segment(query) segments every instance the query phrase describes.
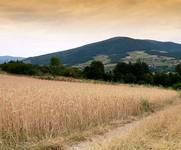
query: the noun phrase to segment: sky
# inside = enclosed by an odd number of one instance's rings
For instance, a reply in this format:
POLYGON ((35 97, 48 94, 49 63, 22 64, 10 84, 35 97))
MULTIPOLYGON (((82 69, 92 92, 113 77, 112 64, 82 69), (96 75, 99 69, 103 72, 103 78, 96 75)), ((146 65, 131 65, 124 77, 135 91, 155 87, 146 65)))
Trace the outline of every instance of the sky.
POLYGON ((181 0, 0 0, 0 55, 22 56, 27 57, 40 55, 58 51, 66 50, 72 48, 118 36, 123 36, 142 39, 149 39, 165 41, 171 41, 181 43, 181 0))

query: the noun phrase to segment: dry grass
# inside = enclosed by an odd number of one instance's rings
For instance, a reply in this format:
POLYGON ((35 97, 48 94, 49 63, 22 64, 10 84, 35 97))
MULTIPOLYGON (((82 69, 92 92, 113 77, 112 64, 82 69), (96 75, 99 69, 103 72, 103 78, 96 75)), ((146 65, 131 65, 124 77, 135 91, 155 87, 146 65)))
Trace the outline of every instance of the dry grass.
POLYGON ((65 137, 71 133, 78 131, 79 132, 104 124, 108 124, 112 121, 117 120, 121 120, 130 116, 135 116, 140 114, 143 110, 147 111, 147 103, 149 108, 153 105, 161 105, 176 99, 179 95, 175 91, 163 89, 124 85, 109 85, 86 83, 63 82, 53 81, 48 81, 30 78, 4 75, 0 75, 0 145, 4 150, 11 146, 15 149, 22 149, 26 147, 26 149, 46 149, 41 147, 35 148, 38 145, 44 145, 41 143, 51 143, 48 145, 52 145, 52 139, 61 145, 63 141, 61 137, 65 137))
POLYGON ((181 148, 181 105, 177 106, 173 106, 168 109, 165 110, 158 113, 157 113, 151 117, 142 121, 139 126, 131 130, 130 133, 120 138, 110 142, 111 143, 106 143, 96 149, 99 150, 180 150, 181 148))

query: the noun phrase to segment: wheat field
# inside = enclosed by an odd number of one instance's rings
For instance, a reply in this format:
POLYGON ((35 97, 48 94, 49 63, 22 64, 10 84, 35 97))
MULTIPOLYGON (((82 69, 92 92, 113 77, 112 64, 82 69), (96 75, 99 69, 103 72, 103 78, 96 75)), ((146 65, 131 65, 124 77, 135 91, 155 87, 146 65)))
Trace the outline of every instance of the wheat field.
POLYGON ((148 118, 141 121, 139 126, 135 128, 134 128, 126 135, 114 140, 99 146, 100 147, 93 149, 96 150, 150 150, 180 150, 181 148, 181 106, 180 104, 177 106, 169 107, 169 108, 163 111, 159 112, 148 118))
POLYGON ((117 120, 122 120, 130 116, 135 116, 141 113, 140 105, 143 100, 155 105, 163 104, 180 97, 176 91, 158 88, 126 85, 119 85, 97 84, 89 83, 67 82, 53 81, 41 80, 28 77, 22 77, 7 75, 0 75, 0 146, 4 149, 12 146, 18 149, 28 145, 30 147, 35 143, 47 139, 61 137, 61 139, 66 135, 76 131, 80 132, 103 124, 108 124, 112 121, 117 120))

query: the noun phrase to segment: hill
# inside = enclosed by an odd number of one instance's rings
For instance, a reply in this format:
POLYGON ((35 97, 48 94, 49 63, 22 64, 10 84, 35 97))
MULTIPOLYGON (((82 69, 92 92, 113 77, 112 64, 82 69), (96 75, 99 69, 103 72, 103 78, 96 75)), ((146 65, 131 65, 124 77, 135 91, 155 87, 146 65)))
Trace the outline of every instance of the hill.
POLYGON ((0 64, 11 61, 12 60, 23 60, 25 58, 20 57, 16 57, 8 56, 0 56, 0 64))
MULTIPOLYGON (((134 39, 126 37, 116 37, 107 40, 95 43, 90 44, 80 47, 68 50, 44 55, 36 57, 33 57, 26 59, 26 62, 34 64, 38 64, 45 65, 49 64, 50 58, 54 56, 55 56, 59 57, 62 61, 63 64, 73 66, 83 66, 89 63, 90 61, 95 60, 102 60, 106 65, 110 65, 116 63, 120 61, 130 61, 130 54, 133 52, 142 52, 143 54, 147 54, 149 57, 149 61, 152 56, 156 57, 163 62, 167 62, 167 60, 171 60, 170 63, 173 64, 178 64, 181 58, 181 44, 179 44, 171 42, 163 42, 150 40, 146 40, 134 39)), ((142 54, 141 56, 136 59, 143 59, 142 54)), ((155 64, 148 64, 154 67, 155 64)), ((152 60, 151 58, 151 62, 153 62, 152 60)))

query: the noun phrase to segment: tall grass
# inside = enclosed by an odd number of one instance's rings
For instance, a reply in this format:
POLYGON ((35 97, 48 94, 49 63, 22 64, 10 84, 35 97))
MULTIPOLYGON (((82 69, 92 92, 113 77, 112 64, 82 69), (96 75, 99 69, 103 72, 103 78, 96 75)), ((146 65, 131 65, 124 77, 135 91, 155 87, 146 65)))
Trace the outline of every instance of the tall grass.
POLYGON ((121 137, 110 142, 104 144, 98 148, 94 148, 97 150, 146 150, 150 149, 157 150, 180 150, 181 148, 181 105, 171 107, 152 116, 144 120, 136 127, 131 130, 128 134, 121 137))
POLYGON ((141 114, 142 110, 142 99, 146 100, 150 104, 161 104, 177 98, 178 96, 177 92, 170 90, 155 88, 151 88, 139 86, 119 85, 109 85, 86 83, 63 82, 53 81, 47 81, 24 77, 20 77, 4 75, 0 75, 0 144, 10 145, 14 145, 42 140, 48 138, 61 137, 75 131, 83 131, 89 128, 108 123, 114 120, 121 120, 129 116, 141 114))

